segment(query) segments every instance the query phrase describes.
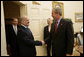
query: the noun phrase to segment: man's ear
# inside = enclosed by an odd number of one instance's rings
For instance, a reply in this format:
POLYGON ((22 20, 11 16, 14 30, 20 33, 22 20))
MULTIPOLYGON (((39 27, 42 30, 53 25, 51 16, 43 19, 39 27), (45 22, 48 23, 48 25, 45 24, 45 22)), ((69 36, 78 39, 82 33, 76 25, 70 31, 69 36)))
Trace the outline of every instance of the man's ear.
POLYGON ((24 21, 21 22, 24 23, 24 21))

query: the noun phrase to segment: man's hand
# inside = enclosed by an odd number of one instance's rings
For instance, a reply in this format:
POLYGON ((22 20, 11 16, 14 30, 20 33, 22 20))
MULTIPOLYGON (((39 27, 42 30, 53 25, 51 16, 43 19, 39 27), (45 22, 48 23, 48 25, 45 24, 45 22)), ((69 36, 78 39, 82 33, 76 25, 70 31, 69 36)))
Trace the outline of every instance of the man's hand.
POLYGON ((47 47, 47 43, 46 45, 45 41, 40 41, 43 43, 41 44, 47 47))
POLYGON ((66 54, 66 56, 72 56, 70 54, 66 54))
POLYGON ((45 42, 43 41, 41 41, 43 46, 44 44, 45 46, 45 42))

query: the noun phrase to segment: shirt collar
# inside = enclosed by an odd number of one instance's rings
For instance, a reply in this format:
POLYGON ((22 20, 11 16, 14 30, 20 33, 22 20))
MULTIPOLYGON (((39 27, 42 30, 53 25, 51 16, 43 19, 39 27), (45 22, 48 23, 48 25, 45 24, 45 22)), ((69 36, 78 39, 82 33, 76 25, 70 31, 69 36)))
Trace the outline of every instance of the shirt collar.
POLYGON ((12 25, 13 27, 17 27, 17 25, 12 25))
POLYGON ((60 17, 58 21, 58 23, 61 21, 62 17, 60 17))
POLYGON ((29 27, 24 26, 26 25, 21 24, 23 27, 27 28, 29 27))

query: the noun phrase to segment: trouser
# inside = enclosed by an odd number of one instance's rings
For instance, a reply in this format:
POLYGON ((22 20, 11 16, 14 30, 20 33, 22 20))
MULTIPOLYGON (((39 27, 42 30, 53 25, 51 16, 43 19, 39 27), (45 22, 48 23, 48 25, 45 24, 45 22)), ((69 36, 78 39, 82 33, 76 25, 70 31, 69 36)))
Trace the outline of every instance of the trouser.
POLYGON ((51 46, 47 44, 47 56, 50 56, 50 52, 51 46))

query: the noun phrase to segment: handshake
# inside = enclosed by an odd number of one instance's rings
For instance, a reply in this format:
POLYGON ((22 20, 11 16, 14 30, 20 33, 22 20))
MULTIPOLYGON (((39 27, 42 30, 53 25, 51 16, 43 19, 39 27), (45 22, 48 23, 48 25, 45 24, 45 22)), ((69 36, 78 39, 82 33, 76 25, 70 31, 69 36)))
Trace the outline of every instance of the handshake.
POLYGON ((41 41, 42 43, 42 45, 46 46, 48 45, 44 42, 46 41, 41 41))

